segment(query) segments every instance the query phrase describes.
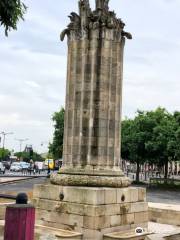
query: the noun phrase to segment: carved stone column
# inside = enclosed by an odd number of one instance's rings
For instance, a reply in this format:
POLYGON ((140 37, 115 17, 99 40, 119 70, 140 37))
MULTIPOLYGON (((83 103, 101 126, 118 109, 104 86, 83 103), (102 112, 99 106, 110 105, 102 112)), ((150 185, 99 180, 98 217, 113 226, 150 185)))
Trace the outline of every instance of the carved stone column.
POLYGON ((124 175, 119 167, 120 161, 120 129, 122 100, 123 54, 125 39, 124 35, 131 39, 131 34, 123 32, 124 24, 120 19, 117 19, 115 13, 108 10, 108 1, 102 0, 96 2, 96 11, 91 11, 88 0, 81 0, 79 3, 79 15, 73 12, 70 15, 71 22, 61 35, 61 41, 67 34, 68 40, 68 59, 67 78, 66 101, 63 159, 64 165, 60 172, 62 174, 52 176, 51 181, 56 184, 66 185, 123 187, 129 185, 129 181, 124 175))

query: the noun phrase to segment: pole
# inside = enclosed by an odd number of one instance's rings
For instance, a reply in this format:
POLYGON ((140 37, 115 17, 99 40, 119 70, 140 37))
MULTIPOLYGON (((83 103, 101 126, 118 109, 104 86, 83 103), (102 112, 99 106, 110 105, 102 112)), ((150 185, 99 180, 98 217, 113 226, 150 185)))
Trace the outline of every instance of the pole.
POLYGON ((6 136, 4 132, 3 137, 3 141, 2 154, 2 160, 4 160, 4 156, 5 146, 5 136, 6 136))
POLYGON ((21 159, 22 147, 22 143, 29 140, 28 138, 24 139, 14 139, 19 142, 20 146, 19 144, 20 150, 20 157, 21 159))
POLYGON ((5 146, 5 140, 7 135, 10 135, 14 133, 11 132, 1 132, 0 134, 4 135, 3 136, 2 149, 2 160, 4 160, 5 146))

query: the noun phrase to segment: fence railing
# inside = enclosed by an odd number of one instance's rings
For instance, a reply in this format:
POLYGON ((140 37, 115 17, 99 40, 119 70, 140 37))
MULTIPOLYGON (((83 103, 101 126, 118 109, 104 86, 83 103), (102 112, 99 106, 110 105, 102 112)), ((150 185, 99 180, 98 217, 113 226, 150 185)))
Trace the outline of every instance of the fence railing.
POLYGON ((150 178, 150 186, 165 185, 178 186, 179 188, 180 184, 180 179, 169 178, 165 179, 167 178, 150 178))

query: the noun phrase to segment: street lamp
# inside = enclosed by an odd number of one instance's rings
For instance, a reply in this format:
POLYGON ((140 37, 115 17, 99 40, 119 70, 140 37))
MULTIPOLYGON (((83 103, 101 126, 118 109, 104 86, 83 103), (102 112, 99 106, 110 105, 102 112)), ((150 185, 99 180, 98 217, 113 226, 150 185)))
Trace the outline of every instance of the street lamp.
MULTIPOLYGON (((49 155, 49 151, 47 156, 48 160, 48 169, 47 173, 49 177, 51 171, 50 170, 50 161, 49 157, 50 159, 49 155)), ((44 146, 44 144, 48 144, 48 142, 46 141, 42 142, 41 141, 41 146, 44 146)))
POLYGON ((19 142, 20 150, 20 156, 21 158, 22 146, 23 142, 30 140, 27 138, 25 139, 14 139, 19 142))
POLYGON ((12 132, 3 132, 5 131, 1 132, 0 133, 3 137, 2 144, 2 160, 4 160, 4 157, 5 145, 6 136, 8 135, 12 135, 14 133, 12 132))

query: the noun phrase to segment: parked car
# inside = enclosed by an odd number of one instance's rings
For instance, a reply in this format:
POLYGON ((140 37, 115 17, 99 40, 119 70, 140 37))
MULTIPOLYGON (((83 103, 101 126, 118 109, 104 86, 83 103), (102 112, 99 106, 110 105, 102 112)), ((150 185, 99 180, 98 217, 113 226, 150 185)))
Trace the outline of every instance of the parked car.
POLYGON ((6 170, 4 165, 0 162, 0 173, 1 173, 5 174, 5 170, 6 170))
POLYGON ((10 171, 18 172, 22 170, 22 166, 21 166, 20 162, 15 162, 11 164, 10 171))
POLYGON ((26 162, 20 162, 20 165, 22 169, 20 170, 28 170, 30 168, 30 164, 26 162))

